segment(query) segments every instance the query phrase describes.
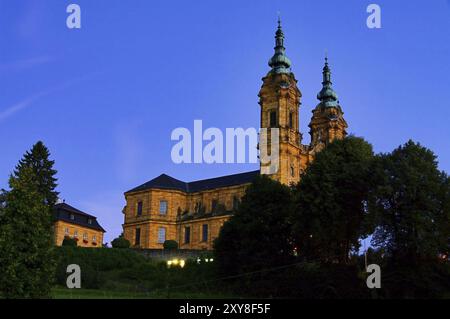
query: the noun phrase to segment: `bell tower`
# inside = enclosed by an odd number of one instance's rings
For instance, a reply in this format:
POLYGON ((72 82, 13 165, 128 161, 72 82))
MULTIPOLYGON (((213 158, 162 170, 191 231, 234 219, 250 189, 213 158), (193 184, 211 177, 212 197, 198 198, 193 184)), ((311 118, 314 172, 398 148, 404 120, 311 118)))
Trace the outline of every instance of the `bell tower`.
MULTIPOLYGON (((284 184, 298 183, 300 176, 300 164, 302 135, 299 131, 299 112, 300 100, 302 95, 297 86, 297 81, 294 75, 291 71, 291 62, 285 53, 284 40, 284 34, 282 28, 280 19, 278 19, 278 26, 275 37, 275 52, 268 63, 271 69, 266 76, 262 79, 263 83, 259 93, 259 102, 261 109, 261 120, 260 127, 267 130, 268 137, 272 129, 277 128, 279 131, 279 163, 278 170, 269 176, 284 184)), ((264 164, 261 164, 261 172, 264 173, 264 164)))
POLYGON ((332 87, 331 76, 331 71, 328 64, 328 59, 326 56, 323 71, 323 87, 316 97, 320 102, 313 111, 313 115, 309 125, 310 129, 311 141, 310 147, 312 152, 316 153, 329 143, 335 139, 343 139, 347 134, 346 130, 348 126, 343 116, 343 112, 339 103, 338 97, 332 87))

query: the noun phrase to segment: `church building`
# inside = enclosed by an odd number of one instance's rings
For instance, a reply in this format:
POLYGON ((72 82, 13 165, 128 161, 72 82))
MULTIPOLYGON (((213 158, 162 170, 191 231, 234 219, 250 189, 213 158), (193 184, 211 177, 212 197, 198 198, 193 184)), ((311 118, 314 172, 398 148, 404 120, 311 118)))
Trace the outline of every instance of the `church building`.
MULTIPOLYGON (((181 249, 213 250, 213 241, 219 234, 220 229, 238 207, 241 198, 252 181, 264 168, 262 164, 260 170, 208 179, 191 182, 185 182, 163 174, 137 187, 125 192, 126 205, 123 210, 124 216, 123 232, 125 238, 135 247, 154 249, 162 249, 165 240, 175 240, 181 249)), ((312 112, 312 117, 309 125, 311 140, 309 145, 302 144, 302 134, 299 130, 299 112, 302 94, 297 84, 297 80, 291 70, 291 61, 285 54, 284 35, 280 21, 279 20, 275 38, 275 52, 269 61, 270 70, 264 78, 259 94, 260 116, 260 127, 269 130, 276 127, 279 131, 279 168, 277 172, 268 176, 286 185, 299 182, 302 173, 317 153, 333 140, 344 138, 347 134, 347 124, 343 117, 343 113, 336 94, 332 87, 331 72, 326 57, 323 72, 322 88, 317 96, 319 102, 312 112)))

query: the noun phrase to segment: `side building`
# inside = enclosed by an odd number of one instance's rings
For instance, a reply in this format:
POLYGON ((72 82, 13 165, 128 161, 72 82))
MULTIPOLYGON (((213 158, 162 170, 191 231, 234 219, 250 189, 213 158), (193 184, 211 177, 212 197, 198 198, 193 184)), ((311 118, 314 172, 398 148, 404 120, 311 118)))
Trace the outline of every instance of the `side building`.
POLYGON ((125 222, 123 226, 124 236, 135 247, 155 249, 162 249, 165 240, 176 240, 181 249, 212 249, 214 239, 218 236, 220 229, 224 223, 238 207, 240 199, 245 194, 245 189, 260 172, 255 171, 186 183, 164 174, 125 193, 127 204, 124 208, 125 222))
POLYGON ((72 238, 76 240, 79 247, 102 247, 105 230, 99 224, 96 217, 92 215, 83 212, 65 203, 60 203, 55 205, 54 210, 54 229, 55 243, 57 246, 61 246, 64 238, 72 238))

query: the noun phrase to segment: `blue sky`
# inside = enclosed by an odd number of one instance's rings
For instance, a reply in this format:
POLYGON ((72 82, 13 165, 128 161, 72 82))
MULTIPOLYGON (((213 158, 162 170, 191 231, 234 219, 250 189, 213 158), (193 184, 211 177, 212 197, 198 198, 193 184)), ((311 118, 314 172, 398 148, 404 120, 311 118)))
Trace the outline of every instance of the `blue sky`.
POLYGON ((108 232, 105 238, 108 242, 121 232, 123 199, 123 192, 164 172, 186 181, 257 169, 256 164, 173 164, 169 153, 174 143, 170 139, 171 131, 178 127, 192 128, 194 119, 202 119, 204 127, 259 127, 258 93, 262 78, 268 70, 267 62, 273 52, 277 12, 281 12, 286 39, 285 44, 299 87, 303 94, 300 121, 305 143, 309 142, 308 127, 312 108, 317 104, 316 95, 320 89, 324 52, 328 51, 334 85, 349 124, 349 131, 370 141, 377 152, 387 152, 411 138, 432 149, 439 156, 440 168, 450 172, 450 97, 450 0, 418 1, 359 0, 283 1, 226 1, 70 0, 0 0, 0 142, 3 150, 0 155, 0 187, 6 188, 8 176, 24 152, 38 140, 44 140, 56 161, 61 195, 69 204, 96 215, 108 232), (82 11, 82 29, 70 31, 66 26, 66 7, 71 3, 79 4, 82 11), (368 29, 366 7, 371 3, 380 4, 382 11, 382 29, 368 29))

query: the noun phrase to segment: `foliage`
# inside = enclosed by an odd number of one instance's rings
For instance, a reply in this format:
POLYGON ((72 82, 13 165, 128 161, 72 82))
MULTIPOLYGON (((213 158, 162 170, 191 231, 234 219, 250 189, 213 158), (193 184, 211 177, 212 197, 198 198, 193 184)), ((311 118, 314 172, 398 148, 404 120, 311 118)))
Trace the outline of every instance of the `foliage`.
POLYGON ((19 162, 14 171, 15 178, 20 178, 21 175, 24 168, 31 168, 33 176, 32 182, 37 190, 41 193, 44 198, 44 203, 51 208, 57 203, 59 193, 55 190, 57 186, 57 180, 55 177, 57 171, 53 169, 54 161, 49 159, 50 153, 48 149, 42 141, 38 141, 32 148, 31 150, 26 152, 23 157, 19 162))
POLYGON ((9 181, 10 190, 3 195, 2 213, 0 228, 0 268, 2 272, 0 279, 0 293, 7 298, 35 298, 48 297, 53 283, 55 265, 53 244, 52 221, 52 205, 56 202, 57 194, 54 189, 56 185, 55 171, 52 167, 53 162, 48 159, 49 152, 42 142, 38 142, 20 161, 9 181))
POLYGON ((350 252, 358 250, 360 237, 370 233, 370 226, 367 209, 367 203, 371 189, 374 183, 373 168, 374 164, 372 146, 361 138, 351 136, 341 140, 336 140, 316 155, 314 161, 309 165, 295 189, 295 210, 292 217, 294 225, 295 242, 301 256, 310 259, 319 259, 325 261, 348 262, 350 252))
POLYGON ((63 239, 62 246, 76 247, 77 245, 77 241, 73 238, 66 237, 63 239))
POLYGON ((111 243, 112 247, 115 248, 130 248, 131 244, 128 240, 123 237, 123 232, 119 237, 115 238, 111 243))
POLYGON ((229 274, 239 273, 279 266, 289 263, 293 260, 293 248, 291 244, 291 226, 289 220, 291 213, 291 192, 289 188, 265 176, 260 176, 249 186, 236 213, 224 224, 214 244, 215 254, 221 273, 229 274))
POLYGON ((177 250, 178 248, 178 243, 174 240, 166 240, 163 245, 164 249, 167 250, 177 250))
POLYGON ((410 141, 396 149, 392 153, 380 155, 380 169, 383 173, 383 179, 376 189, 376 200, 372 206, 377 215, 377 227, 373 237, 372 244, 376 247, 383 248, 395 263, 414 265, 421 259, 436 259, 439 253, 447 251, 450 237, 450 184, 449 179, 445 173, 439 171, 434 153, 418 144, 410 141))

